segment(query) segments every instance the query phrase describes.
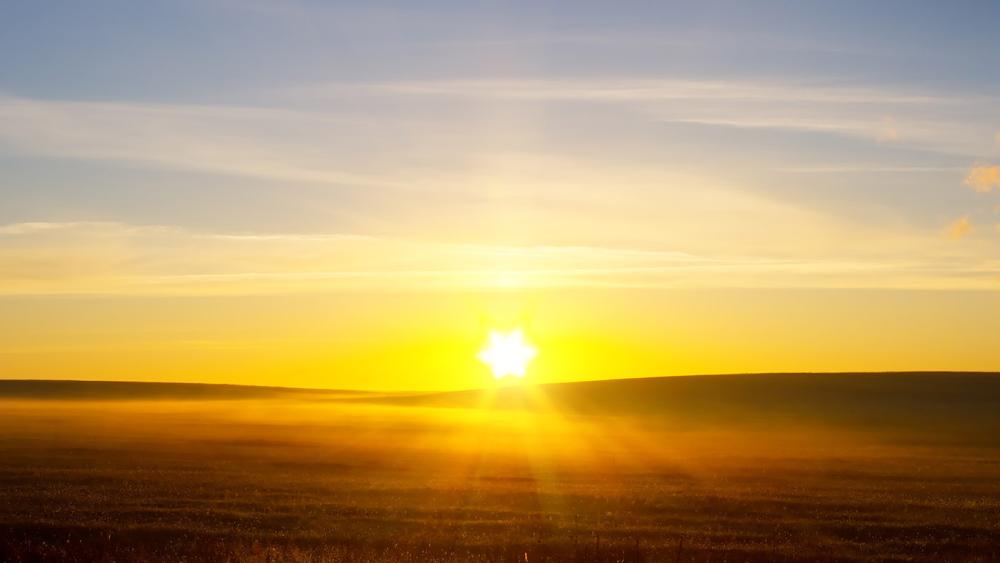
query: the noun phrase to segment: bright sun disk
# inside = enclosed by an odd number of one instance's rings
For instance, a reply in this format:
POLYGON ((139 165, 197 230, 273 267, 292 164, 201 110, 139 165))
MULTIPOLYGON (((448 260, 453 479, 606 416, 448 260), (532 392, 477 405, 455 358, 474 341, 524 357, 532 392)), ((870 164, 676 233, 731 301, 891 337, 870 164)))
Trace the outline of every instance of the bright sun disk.
POLYGON ((525 342, 523 332, 519 329, 506 333, 491 331, 489 335, 489 342, 486 348, 479 353, 478 358, 490 367, 495 378, 499 379, 508 376, 524 377, 527 364, 537 355, 537 350, 525 342))

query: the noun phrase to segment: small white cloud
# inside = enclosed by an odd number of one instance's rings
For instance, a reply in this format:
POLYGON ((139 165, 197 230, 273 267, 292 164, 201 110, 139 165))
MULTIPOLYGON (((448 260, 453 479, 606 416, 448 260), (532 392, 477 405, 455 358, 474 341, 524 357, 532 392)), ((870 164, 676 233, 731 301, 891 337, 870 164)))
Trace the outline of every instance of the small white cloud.
POLYGON ((995 188, 1000 188, 1000 166, 996 165, 975 165, 967 176, 964 182, 967 186, 980 193, 986 193, 991 191, 995 188))

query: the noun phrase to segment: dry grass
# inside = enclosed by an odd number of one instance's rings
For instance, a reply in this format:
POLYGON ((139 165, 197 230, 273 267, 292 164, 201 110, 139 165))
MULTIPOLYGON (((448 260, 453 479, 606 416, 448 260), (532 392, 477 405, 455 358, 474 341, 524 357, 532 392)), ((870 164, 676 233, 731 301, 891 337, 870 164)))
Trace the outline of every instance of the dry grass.
POLYGON ((417 400, 396 404, 371 398, 291 397, 283 396, 219 400, 203 397, 152 401, 58 400, 21 397, 0 402, 0 561, 341 561, 364 562, 399 561, 880 561, 998 560, 1000 552, 1000 455, 973 430, 928 436, 924 423, 910 433, 876 427, 772 420, 765 411, 739 421, 718 412, 725 424, 710 424, 704 412, 687 421, 655 413, 523 411, 454 405, 442 409, 417 400))

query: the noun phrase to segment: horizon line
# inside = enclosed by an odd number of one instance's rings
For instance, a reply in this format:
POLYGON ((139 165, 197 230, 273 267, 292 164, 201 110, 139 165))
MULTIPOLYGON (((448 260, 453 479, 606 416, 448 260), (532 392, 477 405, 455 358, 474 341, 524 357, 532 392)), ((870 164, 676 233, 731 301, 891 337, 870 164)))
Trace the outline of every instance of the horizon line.
POLYGON ((525 382, 514 385, 487 386, 451 389, 422 390, 404 389, 389 390, 350 388, 327 388, 215 382, 87 379, 0 378, 0 386, 10 383, 51 383, 145 385, 207 387, 223 387, 266 390, 326 393, 349 393, 411 395, 426 395, 445 394, 527 387, 548 387, 594 383, 685 378, 738 377, 773 376, 826 376, 849 375, 865 376, 924 375, 981 375, 1000 376, 1000 371, 964 370, 880 370, 876 371, 795 371, 700 373, 573 380, 569 381, 525 382))

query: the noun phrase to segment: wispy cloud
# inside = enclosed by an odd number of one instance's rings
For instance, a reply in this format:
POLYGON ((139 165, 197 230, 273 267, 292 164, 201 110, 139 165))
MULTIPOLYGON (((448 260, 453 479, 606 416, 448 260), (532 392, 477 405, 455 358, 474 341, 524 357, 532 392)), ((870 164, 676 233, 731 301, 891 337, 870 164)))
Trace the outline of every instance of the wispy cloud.
POLYGON ((976 127, 954 116, 956 110, 965 107, 992 107, 998 98, 985 96, 961 96, 853 85, 834 81, 698 80, 670 78, 602 77, 555 79, 450 79, 372 83, 332 83, 294 87, 283 92, 293 100, 334 100, 349 97, 407 97, 487 103, 562 102, 613 104, 633 108, 651 119, 659 121, 751 129, 771 129, 832 134, 882 143, 901 143, 941 152, 970 155, 981 151, 981 144, 970 140, 983 137, 976 127))
POLYGON ((304 200, 335 208, 352 230, 484 242, 519 240, 570 242, 588 244, 659 244, 664 238, 663 222, 670 224, 670 237, 691 242, 689 251, 700 252, 740 243, 738 252, 765 249, 772 251, 830 236, 836 221, 819 213, 752 193, 743 186, 715 178, 715 169, 696 173, 659 166, 656 162, 631 162, 626 140, 621 154, 597 158, 573 145, 574 140, 516 132, 507 139, 505 125, 480 127, 474 120, 401 122, 394 117, 344 118, 334 113, 256 107, 66 102, 0 98, 0 143, 18 153, 229 175, 263 180, 277 190, 292 189, 297 182, 334 189, 308 192, 304 200), (761 218, 797 231, 798 237, 775 237, 758 229, 748 233, 743 222, 747 217, 761 218), (595 217, 600 217, 601 229, 594 229, 595 217))
POLYGON ((777 102, 798 102, 875 105, 896 104, 960 104, 961 98, 860 87, 772 82, 633 78, 629 77, 608 77, 597 79, 481 79, 473 80, 451 79, 373 83, 329 83, 294 87, 283 90, 287 95, 298 98, 317 99, 363 94, 435 96, 474 99, 544 100, 563 101, 658 101, 697 100, 777 102))
POLYGON ((79 228, 84 228, 96 225, 100 225, 102 223, 84 222, 26 222, 4 225, 0 225, 0 235, 29 235, 56 231, 69 230, 79 228))
POLYGON ((329 151, 350 151, 354 121, 330 115, 269 108, 230 106, 43 101, 18 98, 0 97, 0 144, 19 152, 76 159, 118 161, 161 167, 298 182, 393 188, 403 185, 378 174, 366 172, 359 166, 353 169, 331 165, 329 151))
POLYGON ((920 174, 929 173, 952 173, 966 171, 966 168, 957 166, 887 166, 865 165, 832 165, 828 166, 803 166, 783 167, 772 169, 776 172, 811 174, 856 174, 887 173, 891 174, 904 173, 920 174))
POLYGON ((142 226, 113 223, 33 223, 0 226, 0 294, 229 294, 307 292, 361 289, 399 291, 568 287, 873 287, 971 288, 995 287, 1000 263, 955 260, 942 255, 923 259, 845 258, 812 259, 750 255, 697 255, 682 251, 569 245, 489 245, 407 240, 346 234, 206 233, 165 226, 142 226))
POLYGON ((510 48, 548 46, 559 47, 592 48, 602 53, 617 52, 644 52, 650 49, 659 49, 668 52, 674 49, 700 53, 716 52, 727 53, 735 49, 751 50, 759 52, 782 52, 834 54, 854 54, 871 55, 867 51, 839 42, 822 42, 815 39, 783 36, 767 33, 755 33, 747 29, 722 31, 707 29, 687 30, 666 34, 662 32, 638 29, 621 30, 561 31, 547 29, 543 32, 518 31, 505 30, 502 34, 492 33, 460 36, 453 38, 436 38, 427 40, 424 44, 463 48, 499 47, 510 48))

